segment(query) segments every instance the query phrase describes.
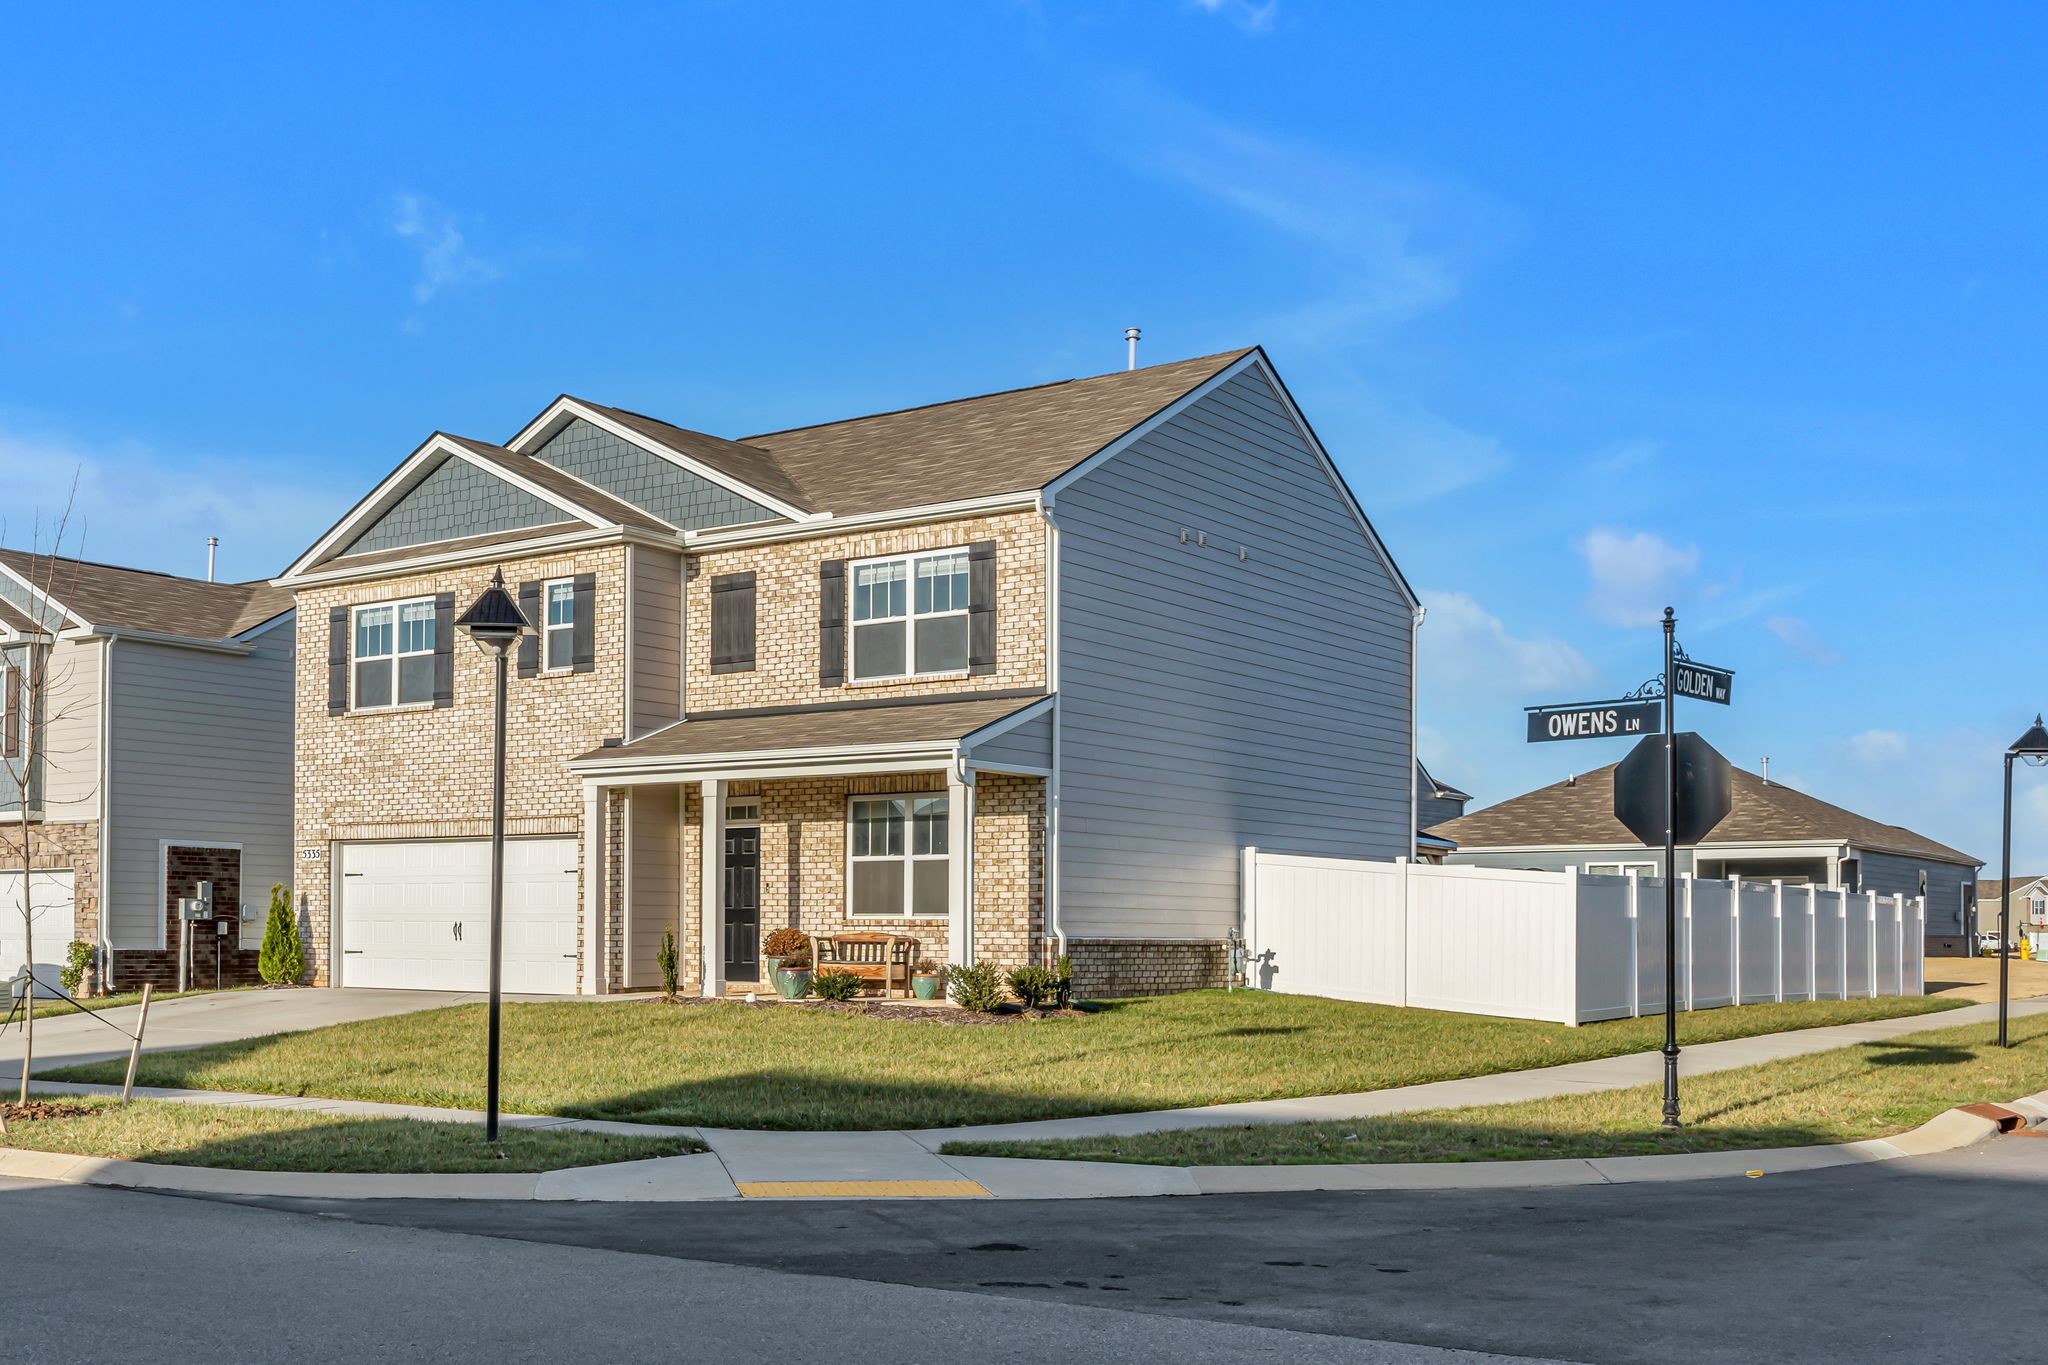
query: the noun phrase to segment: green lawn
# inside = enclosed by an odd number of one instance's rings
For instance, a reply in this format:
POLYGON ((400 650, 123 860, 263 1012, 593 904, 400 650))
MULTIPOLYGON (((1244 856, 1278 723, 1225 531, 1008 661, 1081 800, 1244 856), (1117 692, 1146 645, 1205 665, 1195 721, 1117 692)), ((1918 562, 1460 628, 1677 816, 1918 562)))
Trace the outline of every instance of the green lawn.
POLYGON ((356 1118, 317 1112, 243 1108, 139 1100, 125 1107, 110 1099, 31 1094, 33 1099, 88 1108, 83 1115, 34 1120, 11 1117, 0 1146, 181 1165, 279 1171, 435 1173, 519 1173, 675 1155, 706 1150, 693 1139, 501 1128, 499 1143, 487 1146, 479 1125, 406 1119, 356 1118))
MULTIPOLYGON (((676 1124, 783 1129, 913 1128, 1047 1118, 1364 1090, 1642 1051, 1661 1043, 1661 1019, 1624 1020, 1578 1028, 1255 992, 1203 993, 1104 1003, 1084 1017, 972 1026, 868 1018, 789 1006, 549 1003, 505 1006, 503 1100, 506 1110, 676 1124)), ((451 1008, 144 1057, 141 1084, 480 1107, 484 1072, 484 1007, 451 1008)), ((1726 1008, 1682 1017, 1682 1037, 1695 1042, 1949 1008, 1925 997, 1726 1008)), ((54 1073, 64 1080, 119 1081, 123 1065, 109 1062, 54 1073)))
POLYGON ((1675 1133, 1660 1128, 1661 1085, 1480 1107, 1434 1110, 1374 1119, 1152 1133, 1134 1136, 998 1143, 950 1142, 947 1154, 1090 1160, 1172 1165, 1316 1164, 1382 1162, 1437 1162, 1643 1155, 1836 1143, 1899 1134, 1958 1104, 2006 1100, 2048 1088, 2048 1015, 2015 1020, 2011 1050, 1996 1048, 1988 1025, 1937 1030, 1688 1079, 1680 1089, 1686 1125, 1675 1133))
MULTIPOLYGON (((37 1021, 78 1013, 79 1009, 68 1001, 38 997, 34 1005, 34 1014, 37 1021)), ((141 1001, 140 990, 89 999, 86 1003, 96 1012, 136 1005, 141 1001)), ((224 992, 207 991, 163 991, 152 993, 152 1004, 199 994, 219 994, 224 992)), ((0 1000, 0 1020, 4 1020, 12 1001, 0 1000)), ((21 1023, 21 1015, 16 1013, 7 1035, 11 1036, 21 1023)), ((228 990, 255 989, 251 987, 239 987, 228 990)))

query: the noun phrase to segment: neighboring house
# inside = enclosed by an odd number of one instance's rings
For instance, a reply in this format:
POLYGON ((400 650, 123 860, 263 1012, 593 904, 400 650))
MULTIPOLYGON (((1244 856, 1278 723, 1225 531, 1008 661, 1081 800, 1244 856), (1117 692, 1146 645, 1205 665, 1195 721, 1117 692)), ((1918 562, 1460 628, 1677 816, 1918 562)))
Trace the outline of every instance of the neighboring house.
MULTIPOLYGON (((2015 942, 2022 934, 2048 933, 2048 877, 2013 878, 2008 925, 2009 934, 2015 942)), ((2005 896, 2005 882, 1993 879, 1979 879, 1976 885, 1976 927, 1979 934, 1998 935, 2001 901, 2005 896)))
POLYGON ((1412 682, 1415 600, 1262 352, 1251 350, 731 440, 565 396, 501 445, 435 434, 276 581, 300 601, 296 839, 315 979, 332 984, 472 988, 484 982, 491 666, 451 625, 498 569, 544 633, 522 653, 511 689, 506 981, 509 990, 600 993, 657 986, 661 936, 676 933, 686 982, 710 994, 758 981, 760 936, 774 926, 906 933, 933 959, 1015 966, 1070 953, 1083 991, 1134 993, 1223 984, 1238 911, 1242 847, 1385 859, 1414 852, 1412 682))
POLYGON ((1452 841, 1430 833, 1431 828, 1462 816, 1471 797, 1467 793, 1436 780, 1418 759, 1416 766, 1417 856, 1426 862, 1441 863, 1457 845, 1452 841))
MULTIPOLYGON (((1679 849, 1677 871, 1702 877, 1807 884, 1926 897, 1926 953, 1933 955, 1969 953, 1967 899, 1981 861, 1901 827, 1880 823, 1736 767, 1732 772, 1731 811, 1696 849, 1679 849)), ((1613 814, 1614 764, 1432 827, 1428 833, 1456 841, 1450 863, 1543 870, 1577 869, 1594 873, 1659 875, 1662 850, 1641 845, 1613 814)))
MULTIPOLYGON (((100 945, 108 984, 123 989, 176 982, 177 901, 211 880, 217 905, 264 909, 272 883, 290 883, 293 649, 291 596, 265 584, 215 583, 0 549, 0 833, 0 975, 13 976, 23 961, 21 808, 27 802, 36 975, 53 981, 73 938, 100 945)), ((222 943, 222 979, 251 982, 263 925, 258 918, 222 943)), ((194 955, 203 981, 213 981, 214 942, 194 955)))

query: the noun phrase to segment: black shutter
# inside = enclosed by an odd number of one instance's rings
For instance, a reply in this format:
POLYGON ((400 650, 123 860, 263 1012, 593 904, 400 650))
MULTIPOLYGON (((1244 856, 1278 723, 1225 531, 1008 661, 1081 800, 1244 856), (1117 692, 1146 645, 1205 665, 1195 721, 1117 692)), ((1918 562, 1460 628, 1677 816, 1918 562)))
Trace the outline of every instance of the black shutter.
POLYGON ((971 543, 968 548, 969 566, 969 640, 968 661, 970 674, 994 674, 996 667, 997 638, 996 625, 996 543, 991 541, 971 543))
POLYGON ((587 673, 594 670, 594 597, 595 575, 585 574, 575 576, 573 580, 572 672, 587 673))
POLYGON ((540 603, 541 585, 538 581, 524 581, 518 587, 518 606, 534 630, 522 637, 518 646, 517 675, 521 678, 531 678, 539 674, 540 634, 546 629, 540 603))
POLYGON ((346 712, 348 699, 349 637, 349 609, 343 605, 330 608, 329 619, 328 683, 328 715, 337 716, 346 712))
POLYGON ((836 687, 844 684, 846 665, 846 561, 832 560, 820 563, 820 686, 836 687))
POLYGON ((442 593, 435 596, 435 643, 433 707, 446 708, 453 705, 453 679, 454 597, 453 593, 442 593))
POLYGON ((756 602, 756 580, 753 571, 713 576, 711 586, 712 626, 711 664, 713 674, 752 671, 755 666, 756 602))

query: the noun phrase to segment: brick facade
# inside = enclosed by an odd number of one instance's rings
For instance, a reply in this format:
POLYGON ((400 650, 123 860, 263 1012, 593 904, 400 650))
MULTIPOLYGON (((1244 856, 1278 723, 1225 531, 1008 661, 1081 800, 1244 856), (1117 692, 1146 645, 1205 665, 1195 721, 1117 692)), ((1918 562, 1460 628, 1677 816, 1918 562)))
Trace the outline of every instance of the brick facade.
MULTIPOLYGON (((150 981, 160 990, 175 989, 178 976, 179 900, 195 896, 199 881, 213 882, 215 904, 231 908, 241 903, 241 855, 238 850, 172 846, 164 851, 164 950, 114 950, 114 976, 121 990, 133 990, 150 981)), ((216 952, 218 948, 219 984, 224 987, 260 984, 257 948, 242 949, 238 923, 223 937, 209 921, 192 924, 190 985, 198 989, 211 989, 215 983, 216 952)))
MULTIPOLYGON (((73 938, 91 943, 99 940, 99 825, 98 821, 58 822, 33 821, 27 826, 29 865, 34 870, 69 871, 73 874, 74 913, 73 938)), ((0 818, 0 873, 22 870, 22 825, 15 819, 0 818)), ((62 952, 46 956, 40 943, 36 947, 38 960, 63 961, 62 952)))
POLYGON ((1220 988, 1228 984, 1229 948, 1224 941, 1069 940, 1068 949, 1073 965, 1075 998, 1107 998, 1164 994, 1201 989, 1220 988))
MULTIPOLYGON (((493 565, 473 565, 364 583, 299 590, 296 708, 295 846, 319 855, 295 865, 310 981, 328 985, 331 941, 329 844, 336 840, 481 837, 488 833, 494 660, 463 637, 454 641, 454 705, 330 716, 326 705, 329 608, 453 593, 458 613, 488 585, 493 565)), ((578 835, 582 824, 582 789, 565 764, 624 730, 624 549, 609 546, 549 556, 506 559, 501 562, 507 584, 594 574, 594 669, 588 673, 552 674, 511 680, 508 718, 507 793, 508 832, 517 835, 578 835)))

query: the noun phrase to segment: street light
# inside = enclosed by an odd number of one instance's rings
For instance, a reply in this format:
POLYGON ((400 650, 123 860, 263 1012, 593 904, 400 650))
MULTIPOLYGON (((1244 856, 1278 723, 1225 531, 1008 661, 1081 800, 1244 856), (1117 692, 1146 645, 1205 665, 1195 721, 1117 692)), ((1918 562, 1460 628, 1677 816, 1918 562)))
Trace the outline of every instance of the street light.
POLYGON ((2011 872, 2012 778, 2014 759, 2020 759, 2034 766, 2048 766, 2048 729, 2044 729, 2042 717, 2038 712, 2034 725, 2008 748, 2004 760, 2004 786, 2002 852, 2002 877, 1999 920, 2000 952, 1998 1045, 2002 1048, 2010 1046, 2008 1034, 2010 941, 2009 936, 2010 905, 2013 879, 2011 872))
POLYGON ((495 653, 495 705, 490 880, 490 935, 486 1118, 486 1142, 496 1143, 498 1137, 501 1018, 501 974, 508 662, 511 649, 534 627, 505 588, 501 570, 495 570, 490 585, 455 623, 482 648, 495 653))

